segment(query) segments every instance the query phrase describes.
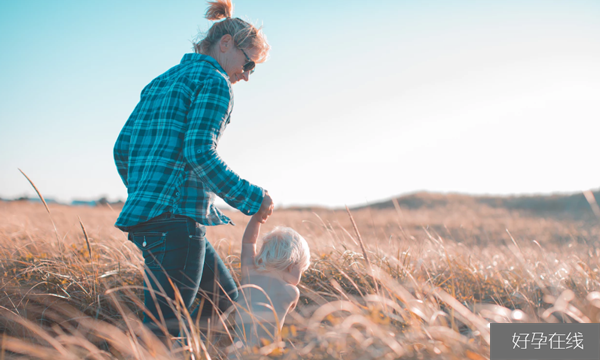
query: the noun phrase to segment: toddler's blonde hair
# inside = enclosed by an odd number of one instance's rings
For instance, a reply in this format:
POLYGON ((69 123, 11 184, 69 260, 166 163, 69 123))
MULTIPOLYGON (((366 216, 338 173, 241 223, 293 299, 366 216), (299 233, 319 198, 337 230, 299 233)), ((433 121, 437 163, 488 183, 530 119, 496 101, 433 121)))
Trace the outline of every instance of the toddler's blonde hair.
POLYGON ((306 241, 301 235, 291 228, 285 227, 276 227, 274 230, 268 233, 263 237, 263 241, 260 250, 255 258, 255 266, 258 271, 266 271, 270 269, 285 270, 291 265, 299 264, 303 272, 310 266, 310 250, 306 241))

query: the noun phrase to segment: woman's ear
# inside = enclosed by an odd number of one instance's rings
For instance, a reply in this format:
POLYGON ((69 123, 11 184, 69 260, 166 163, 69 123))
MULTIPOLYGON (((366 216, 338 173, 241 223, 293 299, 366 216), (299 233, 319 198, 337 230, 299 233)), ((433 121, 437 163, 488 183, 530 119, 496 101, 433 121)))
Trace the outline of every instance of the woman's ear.
POLYGON ((224 53, 228 51, 231 46, 232 48, 233 44, 233 39, 231 35, 229 34, 225 34, 227 35, 222 36, 219 43, 219 48, 221 53, 224 53))

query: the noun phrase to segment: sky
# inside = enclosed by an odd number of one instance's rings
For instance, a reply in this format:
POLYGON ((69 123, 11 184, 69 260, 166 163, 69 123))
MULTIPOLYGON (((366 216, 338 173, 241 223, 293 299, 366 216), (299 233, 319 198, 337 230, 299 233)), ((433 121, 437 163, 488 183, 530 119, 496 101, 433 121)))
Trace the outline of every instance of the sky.
MULTIPOLYGON (((290 1, 236 0, 234 15, 262 26, 272 48, 268 62, 258 65, 249 82, 234 84, 235 104, 231 121, 217 149, 222 158, 241 177, 268 190, 277 205, 354 206, 418 191, 500 195, 567 193, 599 188, 598 139, 600 120, 600 2, 596 0, 416 1, 290 1)), ((0 3, 0 198, 36 195, 18 169, 24 170, 45 197, 65 201, 106 197, 110 200, 125 199, 127 194, 114 165, 112 150, 119 131, 138 102, 141 90, 154 78, 179 63, 183 55, 192 51, 192 41, 213 23, 205 19, 206 1, 130 1, 8 0, 0 3)))

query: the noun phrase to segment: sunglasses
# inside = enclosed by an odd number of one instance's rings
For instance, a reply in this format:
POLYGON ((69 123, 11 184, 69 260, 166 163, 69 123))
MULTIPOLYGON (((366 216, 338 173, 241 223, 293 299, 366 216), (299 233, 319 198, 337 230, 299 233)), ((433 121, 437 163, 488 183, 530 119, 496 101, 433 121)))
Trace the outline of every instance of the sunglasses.
POLYGON ((256 65, 254 61, 253 62, 242 48, 239 48, 242 52, 246 58, 247 62, 244 64, 243 68, 244 72, 249 72, 249 74, 252 74, 256 65))

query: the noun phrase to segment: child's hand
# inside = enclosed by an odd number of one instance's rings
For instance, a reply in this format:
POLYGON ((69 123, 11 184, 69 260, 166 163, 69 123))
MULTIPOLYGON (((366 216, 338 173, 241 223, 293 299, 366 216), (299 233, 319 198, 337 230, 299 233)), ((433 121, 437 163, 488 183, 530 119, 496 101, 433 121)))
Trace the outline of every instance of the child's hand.
POLYGON ((264 223, 262 215, 260 212, 258 212, 251 216, 250 221, 251 222, 260 223, 264 223))

